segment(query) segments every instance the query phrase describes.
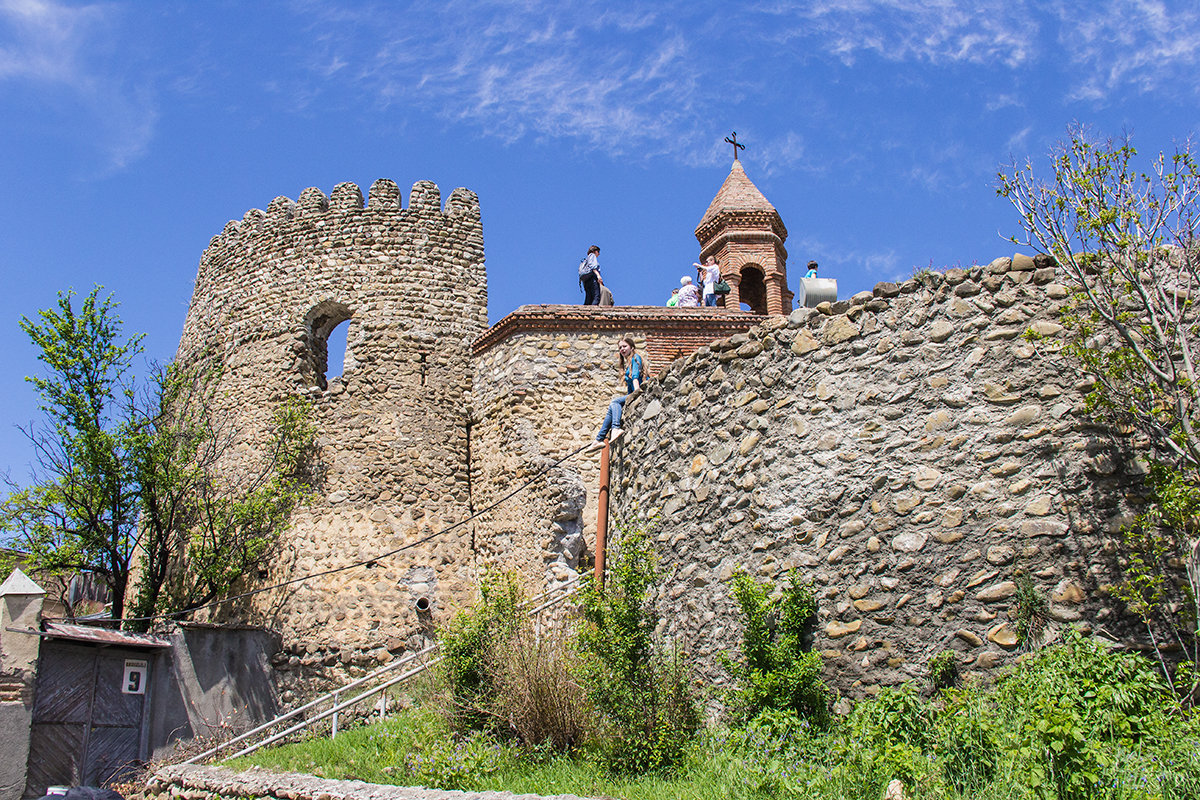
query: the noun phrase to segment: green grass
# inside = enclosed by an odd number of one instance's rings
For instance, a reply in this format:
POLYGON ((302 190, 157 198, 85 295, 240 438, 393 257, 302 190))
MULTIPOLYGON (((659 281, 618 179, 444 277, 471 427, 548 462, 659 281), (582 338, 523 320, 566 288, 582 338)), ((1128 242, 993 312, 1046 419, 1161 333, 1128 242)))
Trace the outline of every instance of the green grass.
POLYGON ((728 800, 762 796, 746 793, 734 770, 719 768, 717 763, 700 766, 705 754, 698 747, 692 763, 678 775, 616 779, 585 758, 523 752, 514 745, 499 743, 484 735, 454 738, 440 713, 428 708, 413 708, 387 721, 340 732, 336 739, 317 738, 265 750, 225 763, 239 770, 255 765, 274 770, 303 772, 334 779, 353 779, 386 784, 481 791, 505 790, 520 794, 570 794, 638 799, 665 798, 728 800))
MULTIPOLYGON (((674 774, 622 778, 611 776, 584 755, 571 756, 524 752, 514 744, 498 742, 483 733, 454 737, 441 714, 432 707, 415 707, 387 721, 344 731, 335 739, 318 738, 262 751, 226 764, 240 770, 255 764, 273 770, 302 772, 335 779, 354 779, 377 783, 472 791, 505 790, 520 794, 567 794, 648 800, 687 798, 698 800, 742 800, 803 797, 815 800, 878 800, 889 777, 906 773, 907 789, 914 800, 1012 800, 1016 798, 1051 797, 1031 790, 1028 772, 1015 763, 1002 763, 984 784, 960 795, 939 778, 941 765, 934 755, 904 750, 878 750, 877 742, 859 743, 852 725, 843 721, 826 733, 792 728, 779 735, 778 729, 708 730, 695 745, 686 761, 674 774)), ((1194 727, 1186 726, 1173 746, 1119 748, 1110 752, 1111 760, 1100 768, 1101 787, 1086 796, 1113 800, 1168 800, 1200 796, 1200 764, 1194 727)))
POLYGON ((912 800, 1195 800, 1200 797, 1200 713, 1185 707, 1166 688, 1154 664, 1139 656, 1114 650, 1070 630, 1060 643, 1028 653, 989 684, 971 683, 924 696, 916 684, 887 688, 855 705, 849 716, 805 718, 788 709, 762 709, 745 726, 704 730, 672 773, 627 777, 611 776, 597 762, 604 720, 593 711, 597 724, 570 757, 536 749, 529 751, 484 732, 454 733, 434 696, 386 722, 345 731, 335 740, 320 738, 261 752, 229 764, 239 769, 251 766, 400 785, 473 791, 490 790, 654 800, 673 798, 739 800, 804 797, 813 800, 879 800, 889 780, 900 778, 912 800))

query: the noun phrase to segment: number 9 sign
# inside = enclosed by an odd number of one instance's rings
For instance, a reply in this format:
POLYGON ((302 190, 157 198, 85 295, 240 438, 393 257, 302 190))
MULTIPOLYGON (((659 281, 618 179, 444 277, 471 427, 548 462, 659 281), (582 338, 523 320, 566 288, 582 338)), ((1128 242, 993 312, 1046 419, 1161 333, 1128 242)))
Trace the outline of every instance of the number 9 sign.
POLYGON ((131 659, 125 659, 121 691, 125 694, 145 694, 145 687, 148 670, 148 664, 147 660, 131 659))

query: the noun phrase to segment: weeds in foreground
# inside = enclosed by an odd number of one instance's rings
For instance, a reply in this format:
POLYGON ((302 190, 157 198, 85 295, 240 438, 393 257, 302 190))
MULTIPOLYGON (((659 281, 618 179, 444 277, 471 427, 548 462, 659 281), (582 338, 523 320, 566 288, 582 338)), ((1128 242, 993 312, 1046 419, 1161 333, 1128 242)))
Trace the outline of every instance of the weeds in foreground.
POLYGON ((428 707, 415 708, 390 721, 340 734, 336 740, 311 741, 259 753, 235 763, 309 772, 323 776, 472 791, 505 790, 520 793, 711 800, 800 797, 822 800, 879 800, 888 781, 901 777, 912 800, 1190 800, 1200 796, 1200 717, 1180 707, 1148 660, 1136 655, 1113 652, 1073 631, 1061 643, 1028 654, 992 686, 969 683, 924 700, 914 685, 888 689, 857 704, 850 716, 833 718, 825 728, 786 709, 767 709, 743 725, 710 729, 685 747, 672 770, 635 777, 616 775, 582 748, 563 755, 547 747, 526 747, 484 732, 454 732, 443 715, 428 707))

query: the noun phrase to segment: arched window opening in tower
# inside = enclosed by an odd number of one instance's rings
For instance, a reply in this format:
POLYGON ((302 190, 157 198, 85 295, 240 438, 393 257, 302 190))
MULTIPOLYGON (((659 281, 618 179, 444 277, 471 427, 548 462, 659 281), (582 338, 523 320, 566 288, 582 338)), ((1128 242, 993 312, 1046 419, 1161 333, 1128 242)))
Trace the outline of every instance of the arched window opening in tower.
POLYGON ((346 364, 347 342, 349 326, 349 320, 344 320, 336 325, 327 338, 327 367, 326 374, 327 382, 341 377, 344 373, 346 364))
POLYGON ((742 309, 757 314, 767 314, 766 290, 763 271, 756 265, 744 265, 740 271, 739 299, 742 309))
POLYGON ((352 310, 344 304, 334 301, 323 301, 313 308, 306 316, 304 325, 307 350, 302 369, 309 384, 327 390, 329 378, 340 377, 349 358, 348 339, 348 322, 352 316, 352 310), (331 376, 331 363, 333 367, 331 376))

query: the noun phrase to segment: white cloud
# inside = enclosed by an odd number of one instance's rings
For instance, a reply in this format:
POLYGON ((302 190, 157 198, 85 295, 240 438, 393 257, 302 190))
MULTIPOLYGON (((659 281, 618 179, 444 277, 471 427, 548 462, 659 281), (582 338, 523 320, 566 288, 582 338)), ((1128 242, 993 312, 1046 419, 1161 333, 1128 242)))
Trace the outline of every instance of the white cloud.
POLYGON ((986 111, 993 112, 1012 107, 1020 107, 1025 104, 1016 94, 1010 93, 1002 93, 994 96, 987 100, 984 107, 986 111))
POLYGON ((777 38, 803 41, 816 51, 823 50, 852 65, 861 54, 869 53, 889 61, 915 61, 939 64, 962 62, 977 64, 1003 63, 1010 67, 1021 65, 1032 57, 1029 44, 1036 34, 1036 26, 1019 3, 984 0, 968 3, 955 0, 814 0, 810 2, 780 2, 763 11, 776 18, 777 38))
MULTIPOLYGON (((866 120, 847 126, 841 97, 860 89, 914 94, 964 79, 971 86, 957 109, 963 118, 1008 108, 1030 108, 1029 86, 1052 87, 1054 99, 1104 99, 1116 91, 1159 92, 1167 80, 1194 94, 1199 11, 1176 13, 1160 0, 1099 0, 1100 6, 1053 0, 787 0, 699 11, 693 3, 661 2, 652 13, 616 11, 594 0, 565 4, 539 0, 424 0, 401 11, 386 4, 348 9, 307 1, 298 7, 319 37, 306 76, 285 88, 298 108, 343 95, 348 85, 383 105, 436 115, 502 140, 563 140, 614 157, 666 157, 688 164, 721 164, 729 159, 721 141, 731 127, 745 132, 763 169, 826 168, 832 163, 861 157, 850 150, 876 150, 887 133, 887 122, 866 120), (829 92, 831 76, 845 85, 829 92)), ((913 177, 932 188, 950 180, 935 168, 913 177)))
POLYGON ((1080 79, 1070 93, 1070 98, 1102 103, 1126 86, 1144 94, 1162 94, 1194 98, 1200 93, 1197 69, 1200 65, 1200 9, 1193 3, 1167 3, 1160 0, 1107 0, 1092 6, 1092 12, 1085 17, 1064 6, 1057 8, 1060 30, 1057 45, 1075 67, 1080 79))
POLYGON ((114 7, 106 5, 70 5, 49 0, 0 0, 0 86, 6 83, 31 84, 67 95, 77 131, 86 132, 88 142, 99 146, 103 162, 98 171, 103 173, 123 168, 143 154, 153 137, 158 116, 150 90, 133 82, 133 89, 118 67, 106 62, 98 53, 107 46, 116 13, 114 7))

